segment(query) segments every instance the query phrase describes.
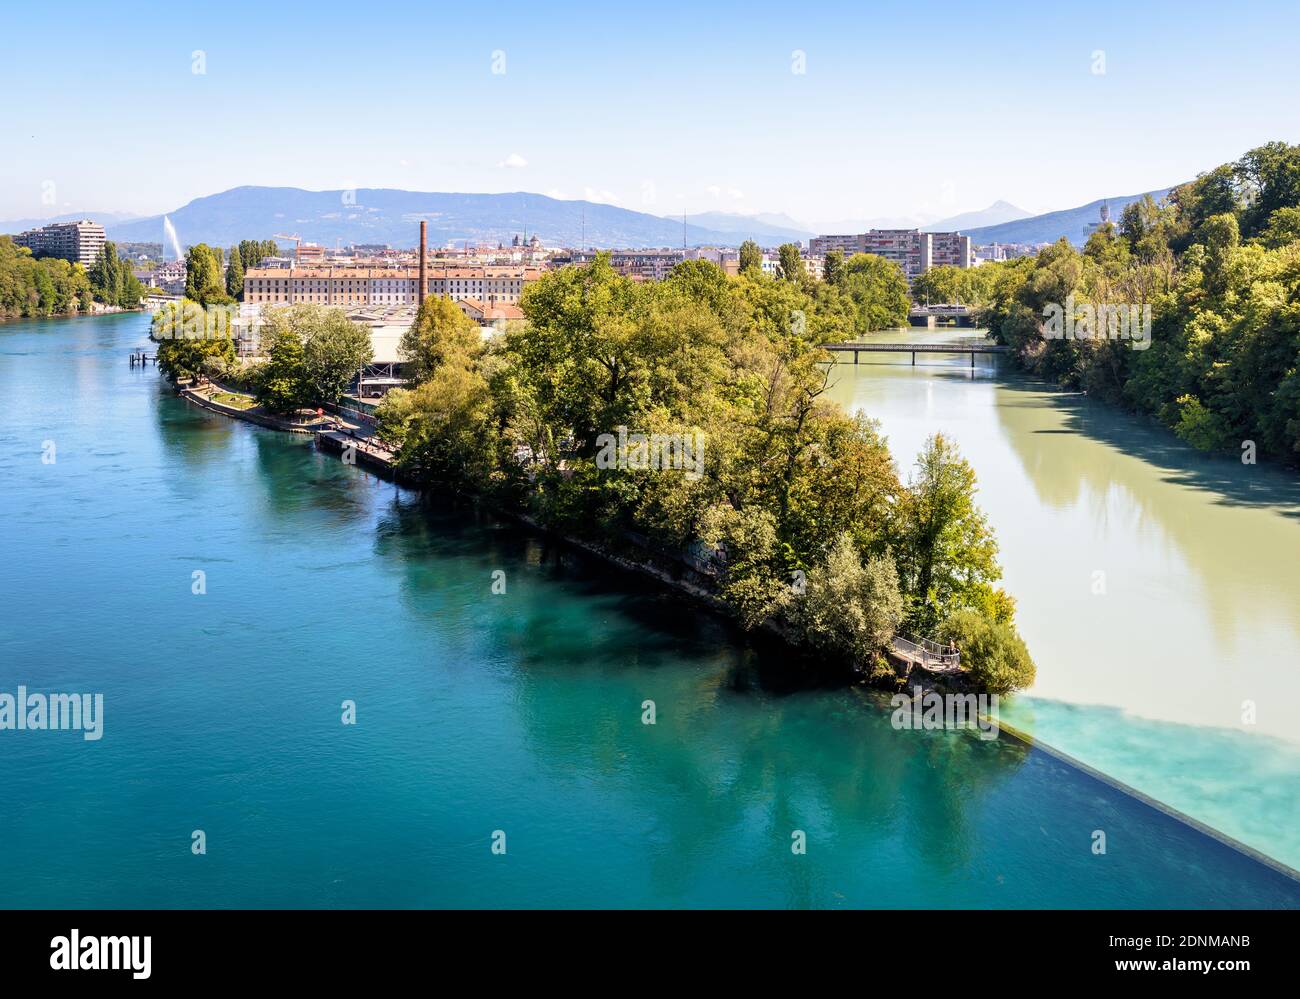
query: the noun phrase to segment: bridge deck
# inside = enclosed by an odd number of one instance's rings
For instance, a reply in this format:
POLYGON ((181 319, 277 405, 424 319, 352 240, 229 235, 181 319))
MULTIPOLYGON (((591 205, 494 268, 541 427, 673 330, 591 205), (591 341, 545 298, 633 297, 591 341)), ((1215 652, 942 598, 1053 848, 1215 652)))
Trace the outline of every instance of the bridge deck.
POLYGON ((1006 354, 1009 350, 1008 346, 988 343, 966 343, 954 342, 937 344, 931 343, 863 343, 846 342, 821 345, 822 349, 841 352, 889 352, 893 353, 930 352, 965 354, 1006 354))

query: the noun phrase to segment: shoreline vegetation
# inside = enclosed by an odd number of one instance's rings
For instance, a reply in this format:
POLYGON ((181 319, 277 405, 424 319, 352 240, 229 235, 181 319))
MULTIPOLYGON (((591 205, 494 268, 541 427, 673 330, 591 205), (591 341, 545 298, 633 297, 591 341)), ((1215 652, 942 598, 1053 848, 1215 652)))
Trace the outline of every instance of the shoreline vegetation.
POLYGON ((47 318, 135 310, 141 307, 146 290, 131 272, 129 262, 118 256, 115 243, 109 241, 91 268, 56 257, 34 257, 29 248, 16 246, 9 236, 0 236, 0 321, 27 318, 47 318))
MULTIPOLYGON (((967 269, 933 267, 909 291, 900 267, 877 256, 828 254, 820 280, 805 273, 794 246, 783 247, 777 276, 762 275, 756 245, 741 246, 741 274, 732 277, 707 261, 685 261, 663 282, 641 285, 616 273, 606 257, 543 275, 522 297, 526 321, 487 341, 450 300, 428 299, 401 344, 412 387, 393 390, 375 410, 375 432, 405 480, 475 497, 555 533, 642 561, 665 551, 699 575, 744 629, 776 628, 796 645, 885 685, 899 682, 891 657, 895 635, 919 635, 960 651, 963 674, 979 689, 1003 694, 1032 684, 1035 667, 1014 624, 1015 602, 1001 587, 994 534, 976 503, 976 474, 949 439, 930 437, 905 482, 873 420, 845 414, 825 397, 830 368, 821 345, 904 324, 911 299, 966 303, 1011 351, 1016 364, 1037 377, 1149 415, 1195 447, 1216 451, 1240 444, 1243 462, 1300 458, 1300 147, 1273 142, 1172 191, 1163 205, 1146 199, 1126 208, 1119 225, 1100 224, 1080 253, 1063 239, 1034 256, 967 269)), ((222 336, 159 341, 159 364, 171 378, 204 372, 253 395, 264 412, 284 414, 339 401, 353 373, 369 361, 369 340, 336 310, 293 305, 266 311, 267 360, 243 365, 222 336)), ((199 246, 190 253, 187 308, 228 299, 215 252, 199 246)))
MULTIPOLYGON (((919 635, 960 651, 962 671, 949 679, 992 694, 1029 686, 1035 667, 1014 626, 1014 599, 996 585, 1001 575, 993 533, 975 502, 976 475, 949 439, 932 437, 905 483, 875 422, 843 412, 825 396, 830 371, 819 345, 904 319, 908 304, 885 260, 852 258, 838 267, 843 286, 792 275, 766 278, 753 265, 734 277, 707 261, 687 261, 662 283, 641 285, 617 273, 603 254, 593 264, 547 273, 522 297, 526 322, 488 341, 451 300, 428 298, 401 344, 414 387, 392 390, 375 411, 375 438, 393 453, 397 473, 413 484, 447 489, 634 563, 668 557, 695 573, 745 631, 774 630, 821 661, 840 664, 871 682, 894 688, 908 681, 895 667, 894 636, 919 635)), ((227 338, 172 338, 158 331, 178 328, 165 308, 155 322, 160 369, 172 380, 204 374, 251 394, 266 412, 284 414, 339 401, 353 373, 369 359, 369 340, 336 310, 293 305, 266 311, 266 361, 240 365, 227 338)))
POLYGON ((1176 188, 1159 205, 1148 196, 1124 209, 1118 224, 1098 226, 1080 252, 1063 238, 1036 255, 964 270, 938 266, 917 280, 913 290, 918 299, 967 303, 1027 373, 1154 420, 1203 452, 1239 453, 1245 465, 1268 459, 1293 467, 1300 464, 1300 146, 1273 141, 1176 188))

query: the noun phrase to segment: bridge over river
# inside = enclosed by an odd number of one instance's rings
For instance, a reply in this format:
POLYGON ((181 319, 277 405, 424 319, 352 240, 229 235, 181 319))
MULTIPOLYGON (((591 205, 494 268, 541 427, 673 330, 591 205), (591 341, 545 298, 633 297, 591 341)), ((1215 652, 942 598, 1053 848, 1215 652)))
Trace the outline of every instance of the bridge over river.
POLYGON ((916 365, 916 354, 924 353, 970 354, 970 367, 975 368, 975 355, 980 354, 1004 354, 1009 352, 1009 347, 973 338, 942 343, 907 342, 885 343, 847 342, 822 345, 822 349, 838 353, 853 353, 853 363, 858 364, 860 353, 911 353, 912 364, 916 365))

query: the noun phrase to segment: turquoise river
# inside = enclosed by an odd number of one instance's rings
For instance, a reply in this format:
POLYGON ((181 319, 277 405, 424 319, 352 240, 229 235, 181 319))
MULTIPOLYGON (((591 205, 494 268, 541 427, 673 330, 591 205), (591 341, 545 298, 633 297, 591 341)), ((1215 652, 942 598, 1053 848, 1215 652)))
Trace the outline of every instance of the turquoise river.
MULTIPOLYGON (((682 599, 505 523, 396 487, 296 439, 202 412, 171 395, 154 369, 128 368, 127 353, 145 343, 147 318, 138 314, 0 325, 0 690, 103 694, 103 738, 88 742, 78 732, 0 730, 0 906, 237 906, 1300 907, 1300 884, 1292 875, 1016 738, 894 730, 880 694, 798 680, 781 648, 753 641, 682 599), (356 703, 356 725, 341 724, 343 701, 356 703), (655 702, 656 724, 642 724, 644 701, 655 702), (191 851, 194 831, 203 830, 206 854, 191 851)), ((879 418, 904 472, 927 432, 952 432, 974 465, 1040 679, 1003 716, 1048 744, 1286 865, 1299 866, 1300 494, 1294 475, 1193 455, 1159 430, 969 360, 872 357, 873 364, 835 366, 835 398, 879 418)))

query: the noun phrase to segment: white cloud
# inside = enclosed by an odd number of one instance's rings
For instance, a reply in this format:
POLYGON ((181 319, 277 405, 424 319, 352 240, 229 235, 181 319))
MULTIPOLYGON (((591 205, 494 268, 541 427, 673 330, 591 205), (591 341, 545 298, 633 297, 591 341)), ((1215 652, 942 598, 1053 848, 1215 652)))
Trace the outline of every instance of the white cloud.
POLYGON ((526 167, 528 161, 517 153, 512 153, 505 159, 497 164, 499 168, 518 169, 526 167))
POLYGON ((745 196, 741 190, 733 187, 729 188, 725 188, 719 185, 710 185, 704 189, 713 199, 718 200, 724 199, 735 201, 743 200, 745 196))
POLYGON ((584 196, 585 200, 598 203, 619 204, 619 199, 613 192, 602 189, 596 189, 589 187, 584 187, 584 196))

